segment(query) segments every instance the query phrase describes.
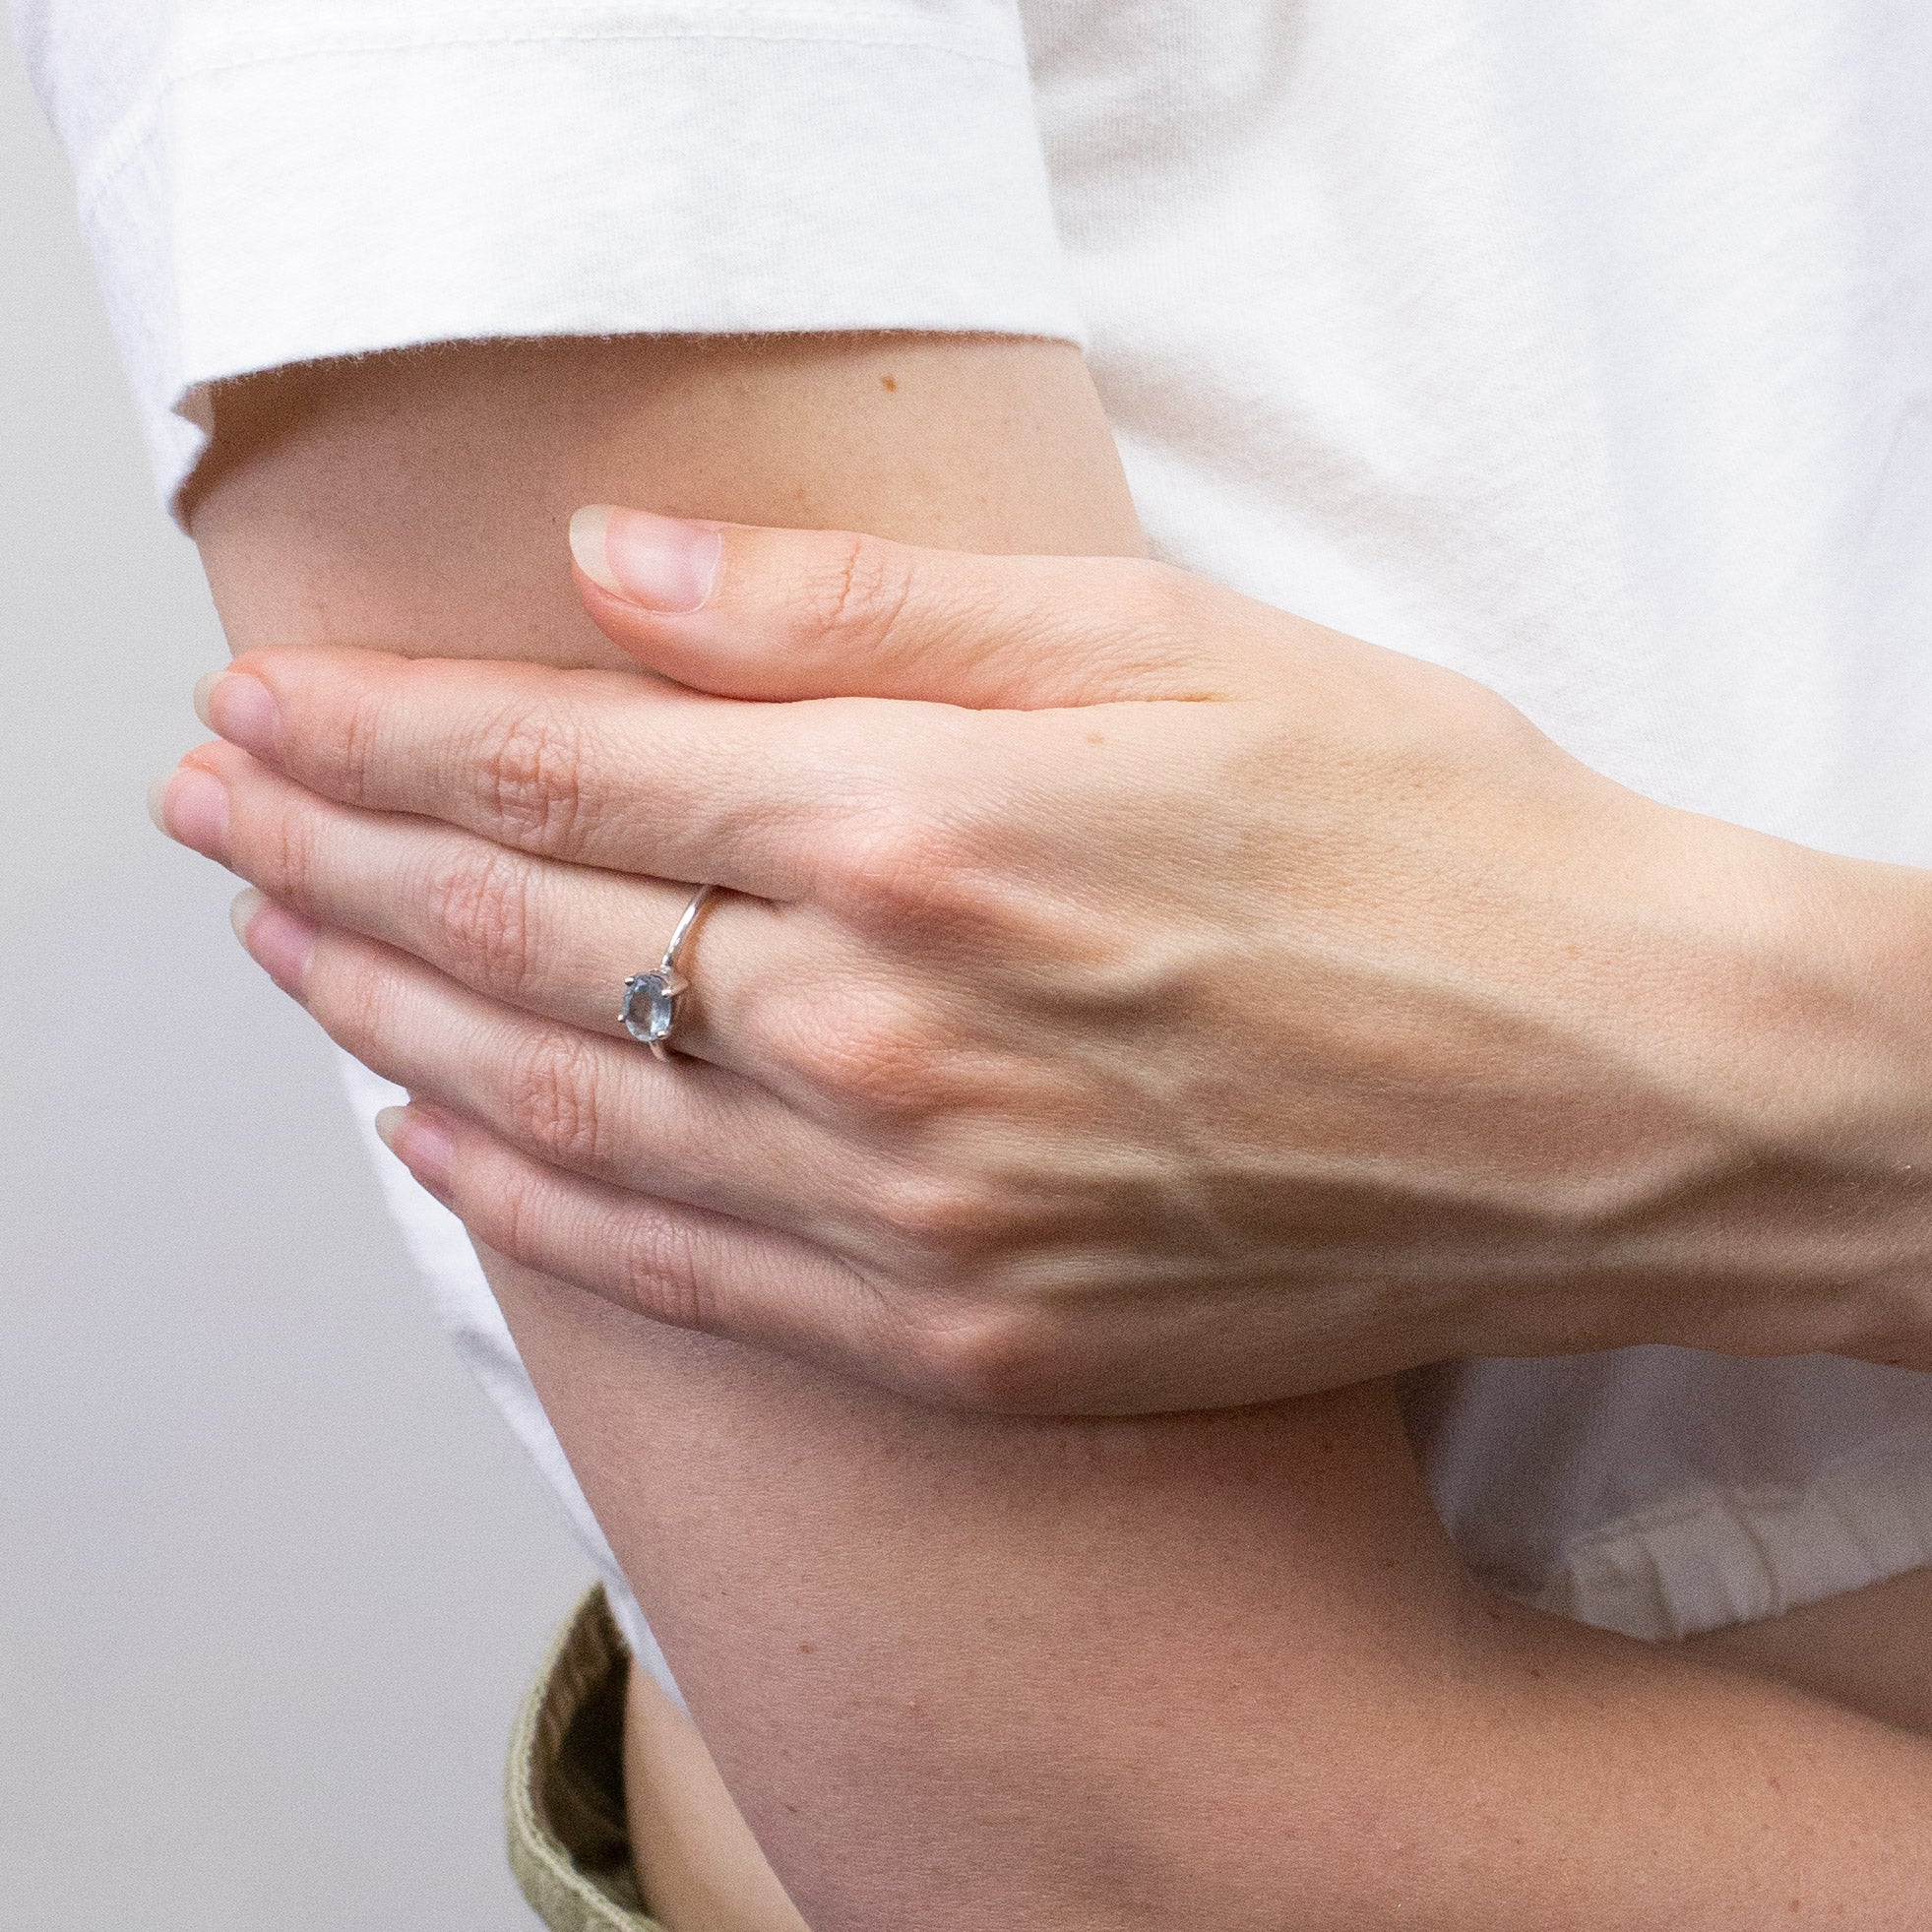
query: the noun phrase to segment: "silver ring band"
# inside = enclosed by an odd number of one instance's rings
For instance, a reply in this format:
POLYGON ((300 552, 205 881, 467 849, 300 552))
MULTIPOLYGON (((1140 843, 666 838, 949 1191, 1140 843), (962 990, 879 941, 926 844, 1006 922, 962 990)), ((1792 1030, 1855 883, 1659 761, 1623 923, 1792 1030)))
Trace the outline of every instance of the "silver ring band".
POLYGON ((677 958, 701 911, 717 892, 713 885, 699 886, 674 927, 657 967, 632 975, 626 982, 618 1017, 630 1036, 646 1046, 659 1059, 671 1058, 670 1039, 675 1028, 682 996, 691 982, 675 970, 677 958))

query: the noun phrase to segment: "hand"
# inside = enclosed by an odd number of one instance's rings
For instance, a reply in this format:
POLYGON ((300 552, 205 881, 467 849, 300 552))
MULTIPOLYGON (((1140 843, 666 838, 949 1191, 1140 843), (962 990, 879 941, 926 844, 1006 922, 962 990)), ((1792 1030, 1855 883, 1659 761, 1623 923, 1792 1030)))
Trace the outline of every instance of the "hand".
POLYGON ((653 1316, 833 1360, 924 1397, 1016 1409, 1112 1411, 1252 1402, 1460 1353, 1543 1352, 1665 1339, 1755 1351, 1863 1344, 1912 1300, 1926 1249, 1924 1201, 1896 1154, 1922 1127, 1922 1068, 1856 996, 1868 955, 1844 937, 1917 875, 1850 865, 1648 802, 1583 768, 1481 687, 1150 564, 970 557, 832 534, 691 526, 623 511, 579 518, 586 603, 656 678, 304 649, 250 653, 207 692, 206 717, 227 741, 192 753, 163 806, 171 832, 254 881, 245 941, 342 1044, 413 1094, 391 1144, 486 1245, 653 1316), (677 1061, 653 1060, 616 1024, 625 975, 654 963, 691 887, 726 888, 692 936, 677 1061))

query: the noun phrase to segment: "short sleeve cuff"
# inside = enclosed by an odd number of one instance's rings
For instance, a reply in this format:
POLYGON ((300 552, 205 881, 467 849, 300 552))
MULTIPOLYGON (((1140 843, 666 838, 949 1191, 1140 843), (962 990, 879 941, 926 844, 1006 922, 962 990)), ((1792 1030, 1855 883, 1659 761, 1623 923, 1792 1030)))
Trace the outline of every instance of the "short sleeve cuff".
POLYGON ((938 0, 845 8, 639 4, 331 8, 326 34, 309 8, 225 11, 177 43, 170 62, 94 156, 80 156, 82 210, 164 493, 172 499, 206 445, 205 385, 279 364, 452 340, 561 335, 904 330, 1081 337, 1054 224, 1018 24, 1007 6, 938 0))

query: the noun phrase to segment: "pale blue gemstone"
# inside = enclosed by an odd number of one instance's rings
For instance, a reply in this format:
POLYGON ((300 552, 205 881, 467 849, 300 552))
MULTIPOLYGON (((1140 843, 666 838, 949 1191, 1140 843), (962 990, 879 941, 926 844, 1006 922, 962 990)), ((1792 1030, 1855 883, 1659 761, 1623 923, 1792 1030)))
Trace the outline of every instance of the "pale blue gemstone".
POLYGON ((664 1040, 670 1033, 674 1020, 675 996, 667 983, 667 975, 655 970, 634 976, 627 981, 619 1019, 633 1037, 648 1044, 664 1040))

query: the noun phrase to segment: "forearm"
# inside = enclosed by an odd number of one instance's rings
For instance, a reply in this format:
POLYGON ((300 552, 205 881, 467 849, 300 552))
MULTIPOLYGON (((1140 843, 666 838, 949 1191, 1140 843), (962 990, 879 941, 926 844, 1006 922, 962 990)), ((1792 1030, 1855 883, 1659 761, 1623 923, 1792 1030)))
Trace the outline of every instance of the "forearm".
MULTIPOLYGON (((1223 1927, 1430 1927, 1432 1932, 1745 1928, 1784 1921, 1897 1927, 1932 1887, 1932 1755, 1919 1742, 1768 1686, 1489 1599, 1466 1585, 1428 1511, 1384 1392, 1372 1388, 1233 1415, 1070 1424, 937 1415, 807 1368, 743 1365, 716 1343, 651 1341, 645 1362, 621 1318, 580 1299, 599 1374, 654 1412, 654 1455, 737 1497, 694 1591, 653 1569, 643 1580, 731 1786, 816 1928, 1006 1923, 1077 1928, 1185 1921, 1223 1927)), ((689 1540, 690 1492, 653 1483, 615 1499, 648 1544, 689 1540)))

